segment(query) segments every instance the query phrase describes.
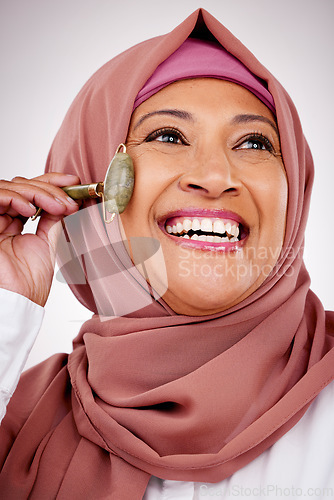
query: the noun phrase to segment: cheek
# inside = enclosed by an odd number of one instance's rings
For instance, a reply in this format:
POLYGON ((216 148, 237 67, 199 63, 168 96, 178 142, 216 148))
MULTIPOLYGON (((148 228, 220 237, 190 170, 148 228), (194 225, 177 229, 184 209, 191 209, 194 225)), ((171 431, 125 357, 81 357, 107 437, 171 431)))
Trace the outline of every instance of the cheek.
POLYGON ((133 195, 129 205, 130 209, 135 206, 137 210, 147 210, 166 190, 180 175, 180 161, 175 156, 171 157, 171 154, 163 154, 153 150, 149 151, 145 151, 132 156, 135 172, 135 182, 133 195))
POLYGON ((171 181, 171 176, 167 168, 160 159, 159 162, 152 154, 144 153, 140 155, 132 155, 135 172, 135 179, 134 190, 130 201, 125 211, 121 216, 121 220, 125 231, 128 237, 143 235, 147 228, 148 223, 156 202, 169 185, 171 181))
POLYGON ((287 181, 285 173, 282 166, 276 166, 278 167, 268 169, 256 178, 252 178, 252 186, 253 196, 261 216, 266 219, 272 219, 273 223, 285 224, 288 193, 287 181))
POLYGON ((288 196, 288 188, 287 179, 284 171, 280 171, 272 183, 270 192, 271 206, 268 200, 268 205, 271 209, 272 215, 278 228, 282 231, 282 239, 284 236, 286 221, 287 208, 288 196))
POLYGON ((265 176, 261 183, 261 189, 258 195, 258 208, 260 216, 260 231, 263 233, 261 237, 264 245, 276 249, 278 256, 283 244, 285 232, 288 195, 288 188, 285 173, 282 168, 274 172, 275 175, 265 176))

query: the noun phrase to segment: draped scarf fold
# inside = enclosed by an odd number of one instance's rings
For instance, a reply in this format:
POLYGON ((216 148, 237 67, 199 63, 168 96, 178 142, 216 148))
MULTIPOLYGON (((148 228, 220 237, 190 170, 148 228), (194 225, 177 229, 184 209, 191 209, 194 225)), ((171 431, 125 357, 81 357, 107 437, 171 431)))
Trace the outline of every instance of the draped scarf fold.
POLYGON ((5 499, 36 498, 103 498, 133 500, 142 498, 151 474, 166 479, 211 482, 222 481, 260 455, 297 423, 319 392, 334 379, 334 314, 324 311, 321 303, 309 288, 310 280, 302 258, 305 228, 313 178, 313 163, 294 105, 279 83, 234 36, 206 11, 200 8, 171 32, 139 44, 116 57, 94 74, 75 99, 52 145, 46 170, 79 174, 83 183, 100 181, 119 143, 125 141, 135 97, 156 68, 190 36, 217 41, 267 84, 275 103, 283 157, 289 188, 286 235, 282 251, 274 270, 258 290, 241 303, 222 313, 203 317, 178 316, 149 287, 132 263, 122 242, 117 221, 106 228, 101 219, 98 205, 91 201, 79 214, 66 219, 60 258, 63 273, 77 298, 95 314, 82 326, 69 355, 57 354, 23 374, 0 430, 2 471, 0 475, 0 490, 5 499))

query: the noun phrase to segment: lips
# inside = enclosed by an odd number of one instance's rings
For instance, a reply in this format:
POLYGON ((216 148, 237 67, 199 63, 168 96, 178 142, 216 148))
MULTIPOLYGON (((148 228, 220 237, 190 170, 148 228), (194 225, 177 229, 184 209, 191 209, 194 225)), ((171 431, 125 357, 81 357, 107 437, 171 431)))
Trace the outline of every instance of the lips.
POLYGON ((245 223, 238 214, 232 212, 203 210, 196 209, 188 210, 184 211, 180 211, 169 214, 159 224, 160 227, 167 235, 181 243, 190 244, 197 247, 206 249, 208 245, 216 249, 220 247, 224 249, 241 246, 249 231, 245 223))

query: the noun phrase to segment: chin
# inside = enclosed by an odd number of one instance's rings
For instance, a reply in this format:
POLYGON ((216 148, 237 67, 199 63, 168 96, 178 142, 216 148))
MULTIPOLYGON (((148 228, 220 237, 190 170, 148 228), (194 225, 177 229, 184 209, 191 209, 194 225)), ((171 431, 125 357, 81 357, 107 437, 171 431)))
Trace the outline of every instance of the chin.
POLYGON ((177 286, 175 295, 172 291, 173 287, 170 286, 166 294, 162 297, 175 313, 190 316, 199 316, 210 315, 224 311, 237 304, 243 300, 252 293, 252 287, 243 287, 239 289, 229 289, 222 283, 218 286, 206 286, 209 284, 201 282, 200 286, 192 284, 188 286, 177 286))

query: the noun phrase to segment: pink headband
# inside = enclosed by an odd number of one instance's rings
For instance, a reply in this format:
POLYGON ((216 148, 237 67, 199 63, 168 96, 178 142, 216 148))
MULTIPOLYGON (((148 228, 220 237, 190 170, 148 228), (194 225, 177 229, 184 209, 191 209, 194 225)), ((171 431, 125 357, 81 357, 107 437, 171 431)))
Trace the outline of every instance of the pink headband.
POLYGON ((275 107, 273 98, 261 80, 253 75, 242 63, 228 52, 218 43, 210 42, 204 40, 188 38, 179 48, 157 67, 155 71, 138 94, 135 100, 134 109, 158 91, 177 80, 199 77, 208 77, 222 79, 236 83, 244 87, 250 91, 264 103, 271 111, 275 113, 275 107))

